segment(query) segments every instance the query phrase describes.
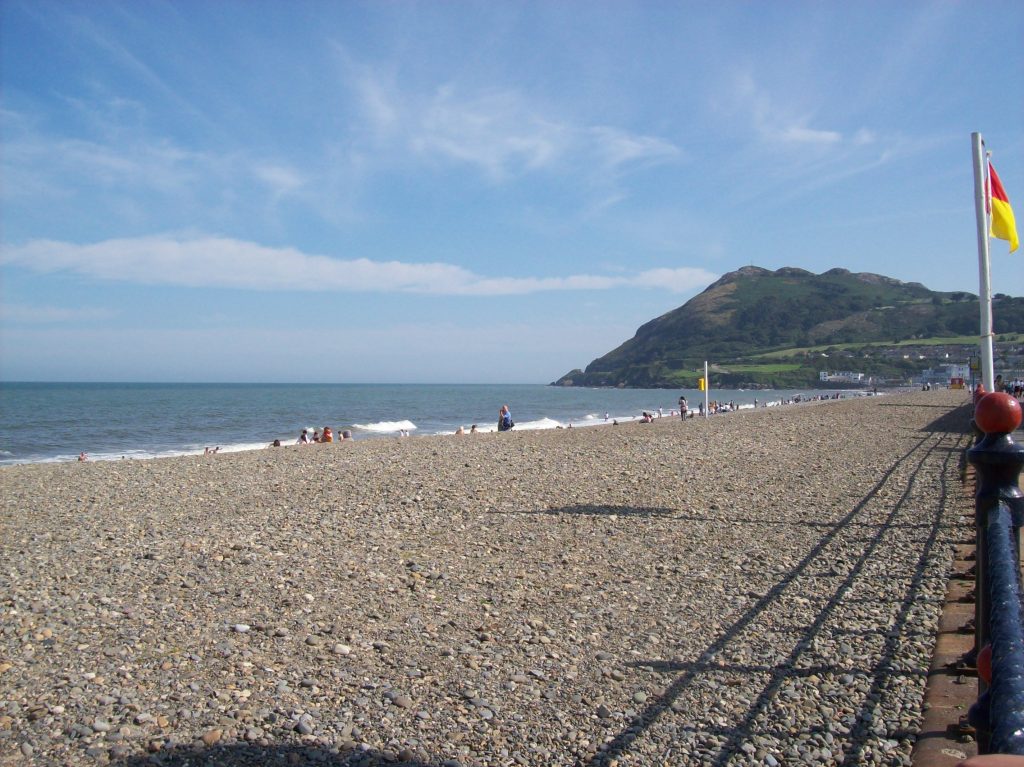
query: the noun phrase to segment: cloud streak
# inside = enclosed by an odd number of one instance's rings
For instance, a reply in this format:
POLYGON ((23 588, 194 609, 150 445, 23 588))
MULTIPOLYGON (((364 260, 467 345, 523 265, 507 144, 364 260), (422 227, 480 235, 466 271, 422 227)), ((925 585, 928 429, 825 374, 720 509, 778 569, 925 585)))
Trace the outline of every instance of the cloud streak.
POLYGON ((860 145, 871 143, 874 137, 870 131, 862 128, 851 137, 845 136, 841 131, 811 127, 812 115, 796 114, 786 105, 781 103, 757 83, 749 73, 742 73, 735 77, 733 85, 733 111, 748 114, 750 124, 760 139, 772 147, 786 147, 796 149, 837 147, 849 143, 860 145))
POLYGON ((634 167, 674 161, 684 154, 670 141, 659 137, 633 133, 614 126, 577 124, 531 102, 518 90, 493 88, 468 95, 449 83, 423 94, 405 93, 376 73, 364 69, 349 82, 376 143, 397 145, 418 158, 472 166, 496 183, 534 172, 564 170, 567 165, 586 169, 590 172, 618 174, 634 167))
POLYGON ((229 238, 152 236, 109 240, 85 245, 42 239, 0 250, 0 264, 41 273, 69 273, 88 278, 151 285, 169 285, 196 288, 224 288, 261 291, 284 290, 304 292, 335 291, 470 296, 520 295, 557 291, 606 290, 625 287, 659 289, 681 294, 709 284, 718 276, 703 269, 686 267, 653 269, 632 274, 611 276, 583 274, 560 277, 486 277, 452 264, 344 259, 304 253, 294 248, 273 248, 229 238))

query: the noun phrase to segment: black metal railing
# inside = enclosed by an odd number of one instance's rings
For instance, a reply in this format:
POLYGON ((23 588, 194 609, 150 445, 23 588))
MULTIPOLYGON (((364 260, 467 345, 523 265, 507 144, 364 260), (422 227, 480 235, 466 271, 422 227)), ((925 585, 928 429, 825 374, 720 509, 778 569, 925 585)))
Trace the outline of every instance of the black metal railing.
POLYGON ((1014 442, 1010 433, 1020 425, 1020 408, 1007 394, 986 395, 1002 399, 977 402, 975 421, 985 435, 968 452, 968 460, 975 467, 977 485, 975 511, 976 536, 975 645, 979 671, 979 698, 970 711, 970 722, 976 729, 980 753, 1024 755, 1024 605, 1021 601, 1020 529, 1024 521, 1024 497, 1019 486, 1019 477, 1024 464, 1024 446, 1014 442))

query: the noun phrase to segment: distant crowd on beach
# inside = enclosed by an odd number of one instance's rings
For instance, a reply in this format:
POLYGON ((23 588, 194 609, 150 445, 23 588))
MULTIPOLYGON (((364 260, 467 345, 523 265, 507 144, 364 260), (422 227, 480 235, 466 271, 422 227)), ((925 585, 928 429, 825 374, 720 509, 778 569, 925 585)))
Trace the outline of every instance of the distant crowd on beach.
MULTIPOLYGON (((743 409, 752 409, 817 401, 843 399, 843 393, 803 395, 771 401, 760 401, 755 397, 752 404, 738 405, 733 401, 710 400, 707 404, 701 400, 695 408, 690 407, 684 394, 679 397, 678 410, 672 408, 667 415, 674 418, 678 415, 683 420, 730 413, 743 409)), ((303 428, 293 444, 302 445, 341 442, 355 439, 350 429, 340 430, 339 436, 335 439, 335 430, 328 426, 318 429, 303 428)), ((498 409, 497 432, 511 431, 515 426, 509 405, 505 404, 498 409)), ((666 414, 664 409, 660 407, 655 411, 642 411, 640 416, 628 419, 642 423, 652 423, 655 418, 663 418, 666 414)), ((1004 388, 1019 397, 1024 397, 1024 380, 1016 380, 1011 384, 1006 384, 1004 388)), ((476 434, 481 431, 476 423, 467 428, 461 425, 454 431, 454 435, 476 434)), ((619 419, 613 419, 605 412, 604 421, 614 426, 620 426, 619 419)), ((220 451, 220 447, 208 448, 204 450, 204 455, 214 455, 220 451)), ((285 443, 276 438, 268 447, 282 447, 285 443)), ((408 437, 411 433, 403 427, 398 433, 398 437, 408 437)), ((88 455, 84 452, 79 456, 78 461, 88 460, 88 455)), ((554 428, 572 428, 574 424, 570 423, 565 427, 560 425, 554 428)), ((1003 386, 1001 378, 997 377, 997 386, 1003 386)))
MULTIPOLYGON (((702 398, 695 407, 690 407, 685 394, 678 397, 678 410, 659 407, 654 411, 643 410, 639 416, 626 416, 622 422, 652 423, 655 418, 678 416, 684 421, 699 417, 724 414, 746 409, 771 407, 806 402, 841 399, 846 395, 839 392, 831 394, 796 395, 792 397, 765 401, 754 398, 753 404, 711 400, 706 405, 702 398)), ((282 447, 286 445, 307 445, 350 441, 355 438, 351 429, 336 430, 329 425, 318 429, 303 428, 294 442, 290 440, 274 439, 267 447, 282 447)), ((485 431, 512 431, 517 424, 513 421, 510 405, 504 404, 499 408, 496 426, 480 428, 475 423, 468 427, 461 425, 452 432, 446 433, 460 436, 485 431)), ((996 384, 997 389, 1013 393, 1017 398, 1024 398, 1024 379, 1015 379, 1004 384, 1002 377, 997 375, 996 384)), ((219 445, 203 449, 203 455, 211 457, 223 451, 219 445)), ((618 427, 621 421, 604 412, 604 423, 618 427)), ((411 436, 408 428, 397 429, 396 437, 402 438, 411 436)), ((76 457, 79 462, 90 461, 90 455, 83 451, 76 457)), ((565 426, 560 424, 547 428, 572 429, 574 424, 570 422, 565 426)), ((541 421, 532 428, 545 428, 541 421)), ((233 452, 239 448, 228 447, 227 452, 233 452)), ((404 422, 409 428, 416 428, 411 423, 404 422)), ((589 415, 585 421, 591 421, 594 417, 589 415)))
MULTIPOLYGON (((311 434, 309 428, 303 428, 295 443, 299 445, 331 443, 335 442, 334 430, 329 426, 325 426, 321 429, 313 429, 311 434)), ((514 428, 515 424, 512 418, 510 406, 504 403, 499 410, 498 415, 497 428, 499 432, 508 431, 514 428)), ((454 433, 457 435, 474 434, 478 432, 478 424, 472 424, 468 430, 460 425, 454 433)), ((352 432, 348 428, 340 431, 339 441, 354 440, 352 432)), ((411 434, 403 427, 398 433, 398 437, 407 437, 411 434)), ((279 447, 283 446, 280 439, 275 439, 269 447, 279 447)), ((207 455, 212 452, 207 448, 207 455)))
MULTIPOLYGON (((324 426, 322 431, 315 428, 310 436, 309 429, 303 428, 295 444, 332 443, 335 441, 333 432, 330 426, 324 426)), ((352 431, 346 429, 341 431, 339 441, 349 440, 353 439, 352 431)), ((280 440, 275 440, 272 446, 278 447, 281 446, 280 440)))

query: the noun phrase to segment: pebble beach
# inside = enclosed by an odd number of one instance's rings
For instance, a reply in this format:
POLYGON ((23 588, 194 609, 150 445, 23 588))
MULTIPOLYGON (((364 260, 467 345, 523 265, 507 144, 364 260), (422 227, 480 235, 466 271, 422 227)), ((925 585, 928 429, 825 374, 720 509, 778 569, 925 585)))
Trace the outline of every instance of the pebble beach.
POLYGON ((907 765, 920 722, 923 692, 954 545, 969 537, 972 504, 960 480, 962 453, 969 443, 966 391, 933 391, 756 410, 683 422, 675 418, 594 428, 373 440, 149 460, 23 465, 0 469, 0 764, 234 765, 291 764, 510 767, 514 765, 907 765))

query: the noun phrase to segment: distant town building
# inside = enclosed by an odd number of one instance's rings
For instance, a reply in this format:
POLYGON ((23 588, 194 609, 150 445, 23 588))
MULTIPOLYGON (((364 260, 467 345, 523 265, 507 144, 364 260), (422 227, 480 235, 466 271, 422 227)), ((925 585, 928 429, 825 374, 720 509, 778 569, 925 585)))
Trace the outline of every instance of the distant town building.
POLYGON ((821 382, 834 383, 863 383, 865 378, 865 374, 848 371, 841 371, 835 372, 819 371, 819 379, 821 382))
POLYGON ((961 364, 945 364, 923 371, 920 377, 920 383, 947 384, 953 379, 961 379, 966 381, 970 379, 970 372, 968 364, 965 363, 961 364))

